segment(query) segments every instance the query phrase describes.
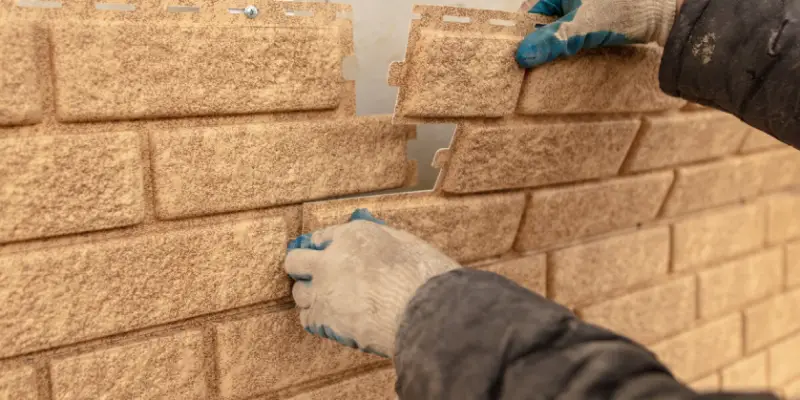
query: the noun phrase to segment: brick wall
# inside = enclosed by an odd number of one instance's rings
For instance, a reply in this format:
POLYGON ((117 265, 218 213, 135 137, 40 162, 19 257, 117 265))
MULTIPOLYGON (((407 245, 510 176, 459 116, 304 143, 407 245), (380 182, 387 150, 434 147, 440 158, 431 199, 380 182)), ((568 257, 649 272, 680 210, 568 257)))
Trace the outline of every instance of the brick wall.
POLYGON ((699 388, 771 388, 800 396, 800 223, 800 154, 728 116, 662 95, 656 80, 660 51, 650 47, 623 48, 589 53, 524 73, 514 66, 514 47, 539 19, 530 15, 417 6, 406 61, 391 66, 389 83, 400 88, 395 116, 355 117, 353 83, 342 79, 342 60, 354 52, 348 5, 260 2, 255 20, 226 10, 245 4, 209 2, 196 14, 183 3, 134 2, 135 11, 107 11, 81 1, 23 7, 0 1, 0 313, 0 398, 42 400, 112 398, 251 399, 392 398, 393 370, 388 362, 313 337, 300 330, 282 265, 286 242, 298 234, 340 222, 356 207, 367 207, 390 224, 421 236, 466 265, 495 271, 573 308, 585 319, 618 330, 651 347, 685 381, 699 388), (406 142, 415 138, 414 123, 455 122, 459 125, 450 148, 439 152, 433 163, 442 170, 435 191, 352 197, 413 184, 416 166, 406 155, 406 142), (452 15, 463 22, 443 22, 452 15))

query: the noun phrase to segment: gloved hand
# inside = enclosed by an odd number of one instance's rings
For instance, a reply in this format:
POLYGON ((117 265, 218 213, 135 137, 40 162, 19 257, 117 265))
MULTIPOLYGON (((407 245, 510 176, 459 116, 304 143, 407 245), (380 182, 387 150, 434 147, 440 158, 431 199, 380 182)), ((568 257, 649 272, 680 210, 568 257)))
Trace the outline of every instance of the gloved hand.
POLYGON ((557 21, 542 27, 527 36, 521 44, 516 57, 521 67, 530 68, 552 61, 560 56, 571 56, 583 49, 631 44, 656 42, 663 46, 666 42, 675 19, 679 0, 538 0, 528 12, 558 17, 557 21))
POLYGON ((347 224, 327 228, 299 237, 290 243, 285 263, 286 272, 296 281, 293 288, 293 297, 300 311, 300 320, 307 332, 338 341, 347 346, 386 357, 394 355, 395 337, 406 306, 420 286, 432 277, 460 268, 459 264, 428 244, 413 235, 384 226, 382 221, 376 220, 365 210, 357 210, 347 224))

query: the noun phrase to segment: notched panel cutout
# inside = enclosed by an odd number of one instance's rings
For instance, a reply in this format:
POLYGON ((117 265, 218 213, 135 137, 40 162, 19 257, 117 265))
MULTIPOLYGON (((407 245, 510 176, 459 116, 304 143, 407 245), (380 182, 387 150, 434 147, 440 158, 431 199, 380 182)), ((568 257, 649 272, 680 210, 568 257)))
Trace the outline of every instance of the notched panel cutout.
POLYGON ((37 67, 37 50, 40 44, 37 39, 36 27, 33 23, 16 21, 7 23, 3 21, 0 26, 0 126, 15 125, 28 125, 40 122, 43 117, 43 97, 40 73, 37 67))

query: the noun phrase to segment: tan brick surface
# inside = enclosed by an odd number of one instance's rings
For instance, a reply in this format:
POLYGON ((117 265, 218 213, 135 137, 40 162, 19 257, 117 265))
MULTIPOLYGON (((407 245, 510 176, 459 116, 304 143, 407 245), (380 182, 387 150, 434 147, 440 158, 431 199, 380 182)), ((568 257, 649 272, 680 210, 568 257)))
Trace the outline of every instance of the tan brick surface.
POLYGON ((517 123, 501 126, 488 126, 477 124, 467 124, 458 129, 449 156, 449 160, 440 179, 441 190, 452 193, 468 193, 515 188, 533 187, 551 184, 605 177, 616 175, 633 140, 639 125, 639 120, 611 120, 607 121, 559 123, 517 123))
POLYGON ((668 171, 609 180, 604 182, 583 184, 559 188, 538 190, 531 193, 515 246, 517 251, 528 251, 555 245, 584 237, 600 234, 646 222, 655 218, 666 196, 673 179, 673 174, 668 171))
POLYGON ((409 194, 380 196, 312 203, 305 203, 304 208, 303 232, 311 232, 330 225, 345 223, 353 212, 359 208, 366 208, 377 217, 385 220, 388 226, 410 232, 429 242, 460 262, 476 261, 504 254, 511 249, 525 205, 525 195, 521 193, 501 194, 444 198, 422 192, 409 194))
POLYGON ((621 235, 553 252, 549 255, 551 294, 555 301, 569 305, 599 299, 603 295, 651 280, 667 273, 669 257, 669 233, 667 228, 654 228, 633 233, 621 235))
POLYGON ((696 316, 696 281, 692 275, 678 280, 647 289, 634 292, 624 296, 590 306, 580 311, 580 315, 589 322, 611 329, 646 345, 651 344, 670 335, 684 330, 690 327, 696 316))
POLYGON ((787 271, 786 282, 788 286, 795 286, 800 285, 800 242, 796 242, 787 246, 787 271))
POLYGON ((676 114, 666 116, 646 117, 643 132, 638 139, 627 162, 627 170, 638 171, 670 166, 720 157, 738 151, 744 137, 751 129, 736 118, 719 111, 676 114))
POLYGON ((153 154, 154 177, 158 214, 163 217, 171 218, 265 207, 349 194, 375 191, 403 186, 408 174, 406 151, 407 138, 414 128, 405 126, 392 126, 390 117, 368 117, 338 121, 233 125, 205 128, 189 128, 165 132, 153 132, 150 138, 153 154))
POLYGON ((496 263, 486 267, 482 267, 481 269, 502 275, 514 281, 520 285, 530 290, 538 293, 544 295, 546 291, 546 255, 540 254, 496 263))
POLYGON ((139 136, 131 131, 110 134, 15 137, 0 138, 0 211, 0 243, 5 242, 132 225, 141 222, 144 217, 143 178, 139 136))
POLYGON ((37 66, 36 51, 38 43, 35 24, 29 23, 17 23, 4 23, 0 28, 0 84, 0 126, 36 123, 42 120, 42 109, 43 101, 41 85, 40 72, 37 66))
POLYGON ((786 383, 796 378, 800 377, 800 334, 795 334, 789 338, 769 348, 769 361, 770 381, 773 385, 786 383))
POLYGON ((737 309, 780 290, 783 285, 783 266, 784 255, 782 249, 773 249, 756 255, 738 259, 707 270, 699 272, 699 309, 701 318, 707 318, 737 309))
POLYGON ((759 151, 778 147, 785 146, 781 141, 768 134, 755 129, 754 128, 744 141, 741 151, 744 152, 748 152, 759 151))
POLYGON ((680 108, 686 101, 667 96, 660 89, 658 81, 658 70, 661 59, 661 49, 654 46, 620 47, 582 52, 579 56, 560 60, 530 70, 525 81, 518 109, 520 114, 560 114, 614 112, 635 112, 654 111, 680 108))
POLYGON ((702 214, 684 219, 675 223, 672 228, 673 252, 673 264, 675 269, 682 270, 706 264, 758 249, 763 246, 765 229, 764 212, 763 207, 756 204, 745 206, 737 206, 702 214))
POLYGON ((343 381, 339 383, 292 397, 290 400, 395 400, 396 397, 394 384, 396 379, 394 369, 386 369, 375 372, 373 372, 343 381))
POLYGON ((742 319, 738 313, 703 325, 655 345, 651 349, 673 372, 680 380, 691 381, 701 378, 718 369, 740 358, 742 354, 742 319))
POLYGON ((747 350, 751 351, 759 349, 770 343, 774 342, 782 337, 800 329, 800 293, 800 289, 772 298, 746 309, 744 313, 746 329, 745 335, 747 350))
POLYGON ((5 400, 38 400, 40 399, 37 387, 35 370, 31 367, 19 367, 11 369, 0 370, 0 399, 5 400))
POLYGON ((221 395, 226 398, 240 398, 284 388, 303 382, 307 382, 351 368, 381 361, 385 359, 342 346, 330 340, 317 337, 305 332, 301 326, 296 311, 283 311, 267 315, 254 317, 239 321, 224 323, 217 326, 217 341, 219 356, 219 373, 221 395))
POLYGON ((769 164, 765 167, 763 191, 774 191, 791 187, 800 186, 800 151, 793 148, 788 148, 782 150, 772 151, 764 154, 769 155, 769 164))
POLYGON ((722 389, 726 391, 753 391, 764 390, 768 387, 767 354, 763 352, 743 359, 721 370, 722 384, 722 389))
POLYGON ((692 382, 688 385, 694 390, 700 392, 715 392, 719 391, 721 386, 720 377, 718 373, 714 373, 704 378, 699 379, 692 382))
POLYGON ((206 383, 206 369, 211 367, 204 354, 202 333, 198 331, 187 331, 172 336, 147 340, 142 342, 100 350, 77 356, 54 361, 51 368, 53 398, 57 400, 88 400, 101 398, 132 399, 205 399, 209 395, 206 383))
POLYGON ((800 379, 791 382, 783 386, 781 391, 785 399, 795 400, 800 399, 800 379))
POLYGON ((780 243, 800 237, 800 224, 797 216, 800 214, 800 191, 786 192, 769 197, 767 204, 767 213, 768 239, 769 243, 775 244, 780 243))
POLYGON ((6 299, 0 311, 0 322, 5 328, 0 331, 0 357, 7 356, 213 312, 289 295, 289 281, 284 274, 282 263, 287 243, 286 224, 282 218, 276 217, 145 235, 136 237, 2 256, 0 262, 0 298, 6 299))

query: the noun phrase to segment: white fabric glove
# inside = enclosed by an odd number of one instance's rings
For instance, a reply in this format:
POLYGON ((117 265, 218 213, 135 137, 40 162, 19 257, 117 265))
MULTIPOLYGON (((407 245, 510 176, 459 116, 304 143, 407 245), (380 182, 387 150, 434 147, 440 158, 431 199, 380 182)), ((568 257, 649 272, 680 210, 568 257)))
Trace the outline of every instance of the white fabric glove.
POLYGON ((415 236, 384 226, 382 221, 376 220, 365 210, 357 210, 349 223, 324 229, 298 238, 290 244, 285 263, 286 272, 296 281, 293 288, 293 296, 299 310, 301 323, 308 332, 337 341, 347 346, 386 357, 394 356, 395 337, 407 304, 420 286, 433 277, 461 267, 458 263, 415 236))

